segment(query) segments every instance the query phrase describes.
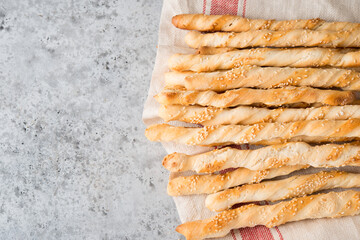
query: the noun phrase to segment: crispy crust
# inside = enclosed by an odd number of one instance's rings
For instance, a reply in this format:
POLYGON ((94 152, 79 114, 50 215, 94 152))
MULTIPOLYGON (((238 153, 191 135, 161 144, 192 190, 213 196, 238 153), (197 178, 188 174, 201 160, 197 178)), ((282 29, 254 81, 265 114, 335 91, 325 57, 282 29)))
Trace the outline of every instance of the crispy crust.
POLYGON ((213 211, 222 211, 230 208, 237 203, 241 203, 263 201, 275 201, 293 198, 296 197, 300 197, 324 190, 336 188, 351 188, 360 187, 360 174, 349 173, 336 171, 329 172, 319 172, 314 174, 304 175, 298 175, 288 178, 282 180, 268 181, 261 182, 261 183, 245 185, 226 190, 207 196, 205 203, 207 208, 213 211))
POLYGON ((147 128, 145 134, 149 140, 154 141, 165 141, 163 142, 173 141, 177 143, 191 145, 214 146, 236 144, 250 144, 269 145, 287 142, 298 142, 302 141, 307 142, 324 142, 343 141, 360 140, 360 119, 352 119, 348 120, 328 120, 306 121, 300 121, 288 123, 265 123, 250 125, 227 125, 207 126, 199 128, 176 127, 165 124, 152 125, 147 128))
POLYGON ((340 88, 344 90, 360 90, 360 73, 356 71, 352 70, 334 68, 328 69, 311 68, 269 67, 259 67, 246 65, 226 71, 208 72, 201 73, 187 72, 171 72, 165 73, 165 83, 167 89, 176 89, 180 88, 188 90, 205 90, 222 91, 239 88, 258 88, 263 89, 276 88, 290 86, 308 86, 320 88, 340 88))
POLYGON ((303 142, 289 143, 278 145, 269 146, 254 150, 241 150, 228 147, 211 151, 205 153, 193 155, 188 155, 181 153, 173 153, 166 156, 163 161, 163 166, 168 170, 172 172, 195 171, 198 173, 211 173, 230 168, 246 168, 255 171, 286 166, 307 165, 318 168, 321 167, 360 166, 360 144, 357 142, 342 144, 331 144, 312 146, 303 142))
POLYGON ((197 51, 197 54, 210 55, 218 54, 220 53, 224 53, 236 50, 239 50, 235 48, 227 48, 229 47, 221 48, 205 47, 199 47, 197 51))
POLYGON ((278 108, 274 109, 262 108, 258 108, 246 106, 241 106, 233 108, 222 108, 193 106, 171 105, 162 105, 159 109, 159 116, 167 122, 172 121, 181 121, 191 123, 200 124, 205 126, 214 125, 230 125, 243 124, 243 125, 268 122, 282 122, 284 123, 296 121, 315 120, 344 120, 352 118, 360 118, 360 105, 329 106, 306 108, 278 108))
POLYGON ((279 106, 302 103, 308 104, 335 105, 345 105, 354 102, 355 98, 355 94, 351 91, 323 90, 306 87, 283 87, 285 88, 262 90, 264 89, 255 89, 245 88, 230 90, 223 93, 217 93, 213 91, 187 91, 165 90, 157 95, 155 97, 158 102, 165 105, 173 104, 209 106, 220 108, 232 107, 242 105, 251 105, 262 104, 268 106, 279 106))
POLYGON ((199 240, 207 238, 211 238, 222 237, 229 233, 231 229, 247 227, 252 227, 258 225, 264 225, 269 228, 281 225, 289 222, 298 221, 306 219, 329 218, 333 218, 356 215, 360 213, 360 193, 355 191, 350 190, 342 192, 332 192, 325 194, 321 194, 296 198, 289 201, 285 201, 272 205, 266 205, 260 206, 252 204, 247 205, 231 210, 224 211, 213 217, 208 219, 189 222, 179 225, 175 230, 185 236, 187 240, 199 240))
POLYGON ((360 31, 340 31, 336 32, 332 31, 319 31, 295 29, 295 30, 278 31, 264 30, 251 31, 238 33, 231 32, 201 33, 196 31, 192 31, 187 34, 185 38, 187 45, 193 48, 208 47, 225 47, 236 48, 259 47, 335 47, 360 47, 360 40, 358 37, 360 31))
POLYGON ((287 49, 277 48, 254 48, 252 49, 247 49, 232 51, 224 53, 212 55, 188 54, 174 54, 169 60, 169 68, 175 71, 183 71, 206 72, 218 70, 225 70, 247 65, 266 66, 283 67, 287 66, 292 67, 324 67, 328 66, 344 68, 345 67, 360 67, 360 51, 356 50, 324 48, 291 48, 287 49))
POLYGON ((180 14, 182 15, 177 15, 172 18, 172 22, 174 26, 181 29, 194 30, 205 32, 223 31, 234 32, 240 32, 254 30, 260 30, 265 29, 279 31, 285 30, 300 29, 320 30, 339 31, 351 31, 360 29, 360 24, 347 22, 325 22, 324 20, 317 18, 318 19, 290 20, 280 21, 274 20, 252 19, 243 18, 239 16, 223 15, 214 15, 192 14, 180 14))
POLYGON ((253 171, 245 168, 239 168, 233 171, 221 174, 201 175, 183 176, 175 178, 170 180, 168 184, 167 191, 169 195, 174 196, 210 193, 214 193, 232 187, 248 183, 256 183, 261 181, 265 179, 270 179, 279 176, 286 175, 290 173, 308 167, 304 166, 296 165, 298 166, 287 166, 276 168, 257 171, 253 171))

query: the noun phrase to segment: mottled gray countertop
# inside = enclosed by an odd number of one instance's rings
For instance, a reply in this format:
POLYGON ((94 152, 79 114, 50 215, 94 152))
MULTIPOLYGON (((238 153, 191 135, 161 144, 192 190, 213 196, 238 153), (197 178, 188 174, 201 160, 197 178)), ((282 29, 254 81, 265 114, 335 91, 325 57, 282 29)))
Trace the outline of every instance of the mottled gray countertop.
POLYGON ((0 6, 0 125, 0 178, 0 239, 178 239, 174 229, 179 222, 173 200, 166 195, 167 173, 161 166, 161 160, 165 152, 160 144, 150 143, 144 136, 145 127, 142 122, 141 117, 155 59, 158 29, 162 1, 134 0, 76 0, 26 0, 22 1, 4 0, 0 6))

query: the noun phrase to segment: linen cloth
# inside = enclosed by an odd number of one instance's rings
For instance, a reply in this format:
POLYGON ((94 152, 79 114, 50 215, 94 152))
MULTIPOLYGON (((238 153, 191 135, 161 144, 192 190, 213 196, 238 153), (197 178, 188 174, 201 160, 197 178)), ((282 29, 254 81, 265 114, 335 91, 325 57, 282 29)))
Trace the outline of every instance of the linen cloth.
MULTIPOLYGON (((174 28, 170 20, 174 15, 186 13, 225 14, 238 15, 250 18, 275 19, 280 20, 320 18, 330 21, 339 21, 360 22, 360 1, 354 0, 301 0, 279 0, 275 1, 267 0, 164 0, 160 22, 158 46, 157 55, 151 81, 147 100, 144 107, 143 120, 146 126, 163 122, 158 115, 159 104, 155 100, 153 96, 160 92, 164 86, 164 73, 169 71, 167 61, 173 53, 195 53, 185 44, 184 37, 187 31, 174 28)), ((360 216, 329 219, 306 220, 287 224, 269 229, 262 226, 232 230, 224 239, 228 240, 233 239, 254 240, 258 239, 275 240, 284 240, 301 239, 314 240, 343 239, 360 239, 360 216)), ((205 195, 194 195, 194 196, 173 197, 177 208, 181 222, 203 219, 215 215, 204 206, 205 195)), ((188 154, 194 154, 210 150, 211 148, 187 146, 171 143, 162 143, 168 153, 181 152, 188 154)), ((354 172, 360 172, 358 168, 348 168, 346 170, 354 172)), ((175 122, 174 125, 185 126, 190 124, 175 122)), ((302 172, 310 173, 318 170, 310 169, 302 172)), ((178 175, 171 173, 170 179, 178 175)), ((159 159, 159 167, 161 167, 161 159, 159 159)), ((245 144, 244 149, 249 147, 245 144)))

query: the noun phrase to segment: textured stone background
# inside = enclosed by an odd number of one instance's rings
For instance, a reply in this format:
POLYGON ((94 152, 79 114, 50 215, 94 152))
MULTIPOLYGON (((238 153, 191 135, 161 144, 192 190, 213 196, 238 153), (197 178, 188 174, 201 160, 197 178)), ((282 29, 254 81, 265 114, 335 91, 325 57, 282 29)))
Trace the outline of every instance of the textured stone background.
POLYGON ((148 142, 143 134, 145 127, 140 119, 150 80, 156 52, 157 36, 162 1, 133 0, 101 1, 89 0, 26 0, 22 1, 4 0, 0 6, 0 125, 0 239, 178 239, 174 229, 179 222, 172 199, 166 195, 167 173, 161 166, 161 159, 165 153, 160 145, 148 142))

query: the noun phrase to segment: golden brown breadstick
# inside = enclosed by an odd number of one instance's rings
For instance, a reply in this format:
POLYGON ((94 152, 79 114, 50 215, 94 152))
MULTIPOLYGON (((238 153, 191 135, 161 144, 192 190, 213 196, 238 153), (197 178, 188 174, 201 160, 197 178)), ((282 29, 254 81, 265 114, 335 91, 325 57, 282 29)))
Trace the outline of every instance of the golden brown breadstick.
POLYGON ((208 55, 212 55, 216 54, 229 52, 232 51, 237 50, 239 49, 233 48, 226 48, 228 47, 222 48, 205 47, 199 47, 197 53, 198 54, 208 55))
POLYGON ((239 168, 233 171, 221 174, 201 175, 183 176, 175 178, 170 180, 168 184, 167 191, 169 195, 174 196, 210 193, 213 193, 232 187, 248 183, 256 183, 261 181, 265 179, 270 179, 279 176, 287 175, 289 173, 308 167, 306 166, 295 165, 297 166, 287 166, 276 168, 257 171, 253 171, 245 168, 239 168))
POLYGON ((264 225, 269 228, 277 226, 289 222, 298 221, 306 219, 327 218, 332 218, 356 215, 360 213, 360 192, 350 190, 342 192, 332 192, 325 194, 321 194, 296 198, 289 201, 285 201, 272 205, 264 205, 260 206, 253 204, 246 205, 235 209, 222 212, 212 218, 185 223, 178 226, 175 230, 185 236, 187 240, 199 240, 207 238, 211 238, 222 237, 229 233, 231 229, 247 227, 252 227, 258 225, 264 225))
POLYGON ((355 98, 354 92, 349 91, 327 90, 323 90, 306 87, 283 87, 285 88, 271 89, 266 90, 260 89, 241 88, 239 89, 229 90, 223 93, 219 93, 212 91, 189 91, 165 90, 157 95, 155 97, 158 102, 165 105, 173 104, 188 105, 213 106, 213 107, 222 108, 232 107, 242 105, 253 105, 260 104, 268 106, 279 106, 303 103, 310 105, 312 104, 331 105, 346 105, 354 102, 355 98))
POLYGON ((244 185, 209 195, 206 199, 206 207, 213 211, 222 211, 228 209, 238 203, 265 201, 275 201, 304 196, 307 195, 324 190, 336 188, 351 188, 360 187, 360 174, 335 171, 329 172, 319 172, 314 174, 302 175, 298 175, 285 179, 273 181, 265 181, 260 183, 244 185))
POLYGON ((327 31, 325 30, 319 31, 296 29, 294 30, 278 31, 264 30, 260 30, 237 33, 231 32, 201 33, 196 31, 192 31, 187 34, 185 38, 187 45, 193 48, 208 47, 224 47, 237 48, 260 47, 360 47, 360 38, 358 37, 360 30, 356 31, 327 31))
POLYGON ((171 172, 195 171, 198 173, 211 173, 230 168, 246 168, 254 171, 280 167, 284 166, 307 165, 317 168, 324 167, 360 166, 360 144, 357 142, 342 144, 331 144, 312 146, 303 142, 297 142, 295 143, 287 143, 279 145, 268 146, 254 150, 242 150, 228 147, 211 151, 205 153, 193 155, 188 155, 181 153, 173 153, 166 156, 163 161, 163 166, 171 172))
POLYGON ((152 125, 147 128, 145 134, 149 140, 154 141, 165 141, 163 142, 173 141, 180 144, 209 146, 239 144, 258 144, 269 145, 283 143, 287 141, 292 142, 297 142, 301 141, 308 142, 324 142, 343 141, 360 140, 360 119, 351 119, 349 120, 328 120, 306 121, 300 121, 288 123, 262 123, 251 125, 227 125, 207 126, 200 128, 175 127, 165 124, 152 125))
POLYGON ((348 49, 316 48, 292 48, 288 49, 274 48, 254 48, 252 49, 247 49, 232 51, 224 53, 212 55, 188 54, 174 54, 169 60, 169 68, 176 71, 184 71, 205 72, 219 70, 225 70, 235 68, 244 65, 270 66, 281 67, 289 66, 290 67, 324 67, 328 66, 344 68, 345 67, 360 67, 360 51, 356 50, 349 51, 348 49))
POLYGON ((212 125, 219 125, 240 124, 244 125, 267 122, 287 122, 311 120, 344 120, 352 118, 360 118, 360 105, 330 106, 307 108, 278 108, 274 109, 262 108, 258 108, 246 106, 240 106, 233 108, 220 108, 196 106, 168 105, 162 105, 159 109, 159 116, 167 122, 172 121, 181 121, 191 123, 199 124, 207 126, 212 125))
POLYGON ((192 72, 171 72, 165 73, 165 80, 166 88, 171 89, 180 87, 189 90, 206 90, 223 91, 238 88, 263 88, 261 89, 277 88, 287 86, 308 86, 320 88, 341 88, 344 90, 360 90, 360 73, 353 70, 334 68, 328 69, 310 68, 268 67, 259 67, 247 65, 225 71, 196 73, 192 72))
POLYGON ((351 31, 360 29, 360 24, 347 22, 326 22, 320 19, 290 20, 280 21, 274 20, 252 19, 243 18, 239 16, 225 15, 214 15, 192 14, 183 14, 172 17, 172 24, 178 28, 190 30, 196 30, 204 32, 222 31, 235 32, 241 32, 245 31, 266 29, 279 31, 283 30, 302 29, 320 30, 339 31, 351 31))

